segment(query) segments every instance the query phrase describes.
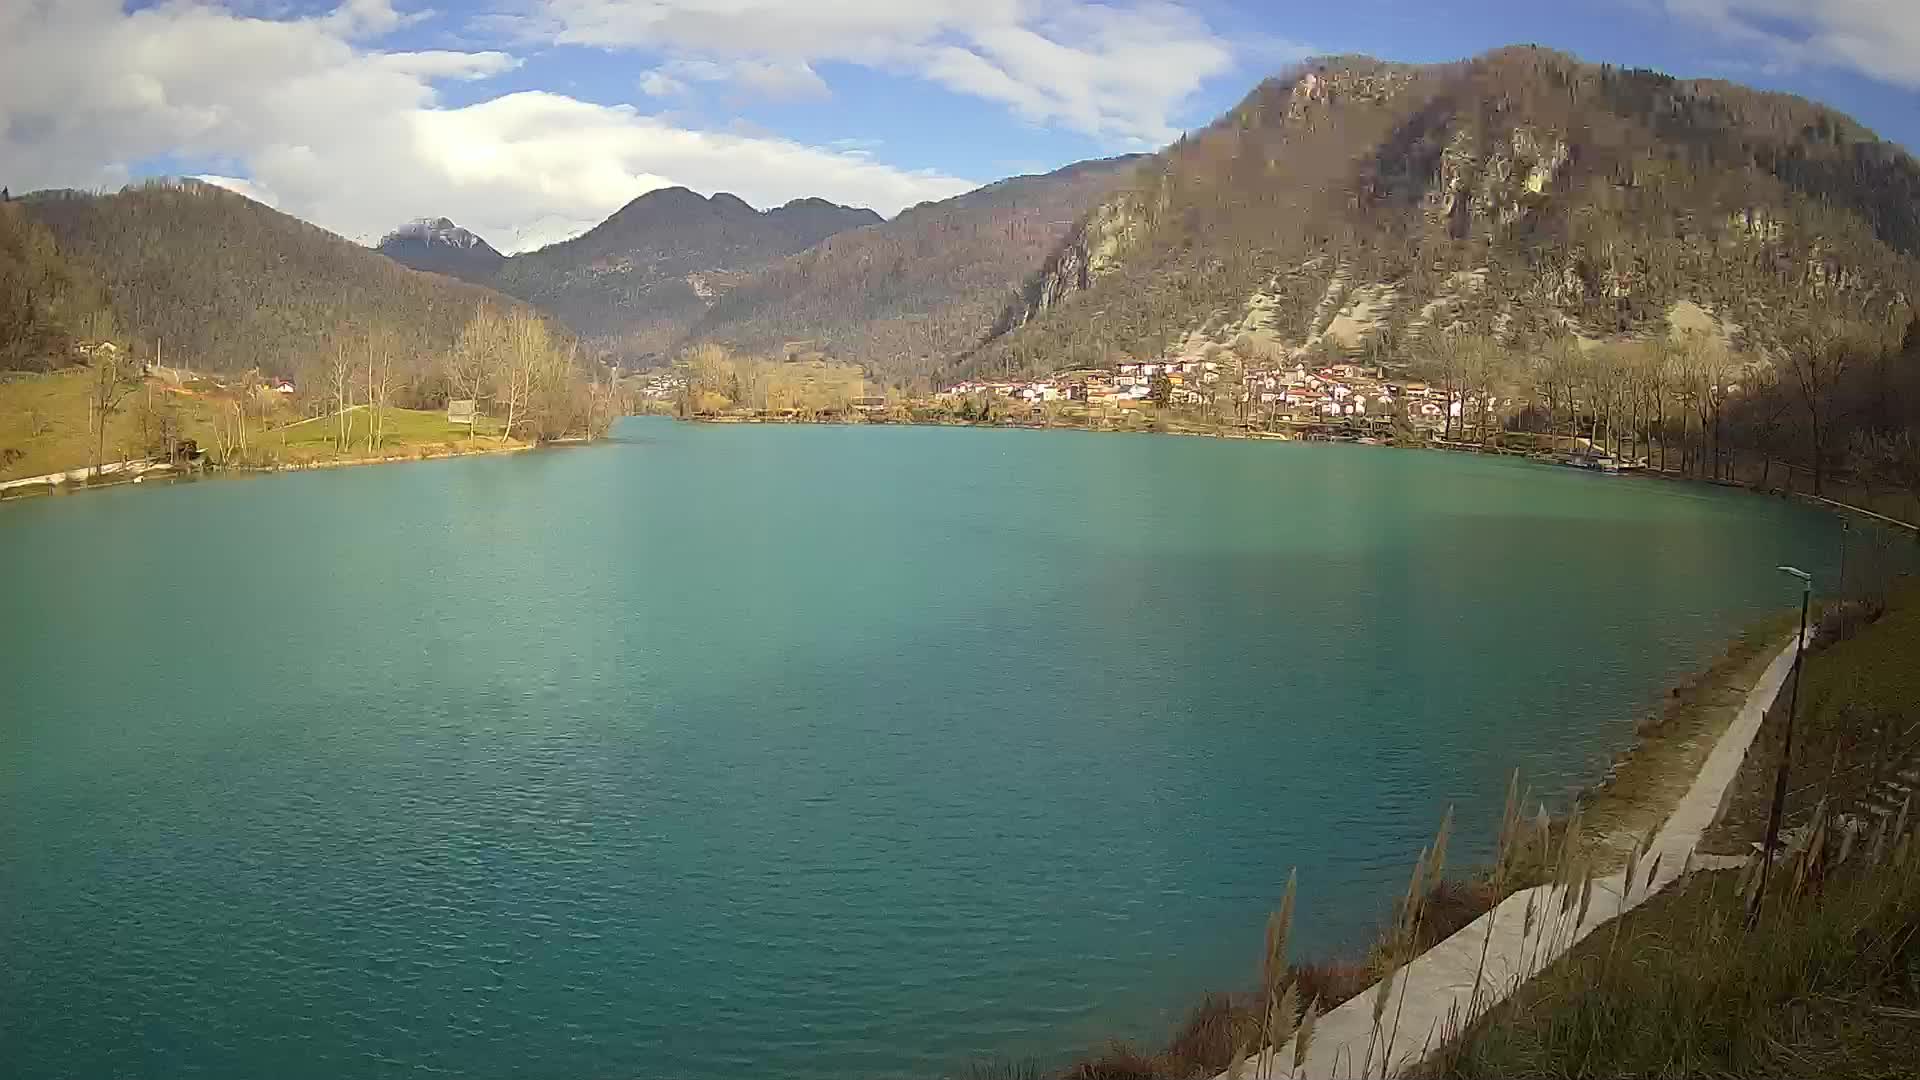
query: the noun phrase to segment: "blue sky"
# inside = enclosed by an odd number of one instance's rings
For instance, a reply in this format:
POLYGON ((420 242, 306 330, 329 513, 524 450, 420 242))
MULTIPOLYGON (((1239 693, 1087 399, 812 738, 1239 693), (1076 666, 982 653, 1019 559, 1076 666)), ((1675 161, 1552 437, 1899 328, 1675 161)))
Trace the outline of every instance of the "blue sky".
POLYGON ((486 0, 142 0, 8 0, 0 5, 0 184, 103 187, 157 173, 205 175, 359 240, 413 217, 447 214, 512 250, 573 234, 645 190, 675 182, 706 192, 729 189, 762 206, 812 194, 888 212, 1017 172, 1041 171, 1084 158, 1153 148, 1226 110, 1262 77, 1305 55, 1355 52, 1417 63, 1455 59, 1508 43, 1540 43, 1598 61, 1735 80, 1821 99, 1909 147, 1920 145, 1920 3, 1915 0, 1494 0, 1446 5, 1386 0, 1269 4, 1216 0, 486 0))

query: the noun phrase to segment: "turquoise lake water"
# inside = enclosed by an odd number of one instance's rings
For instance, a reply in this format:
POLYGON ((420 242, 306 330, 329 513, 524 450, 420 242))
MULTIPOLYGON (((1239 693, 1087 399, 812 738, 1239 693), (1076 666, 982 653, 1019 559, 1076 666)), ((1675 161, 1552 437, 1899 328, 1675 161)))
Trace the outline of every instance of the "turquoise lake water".
POLYGON ((1798 601, 1782 561, 1827 574, 1838 557, 1838 523, 1801 506, 1718 489, 1595 475, 1492 458, 1384 449, 1077 433, 921 428, 699 426, 631 419, 608 444, 539 453, 111 491, 0 505, 0 1075, 65 1076, 932 1077, 983 1056, 1058 1058, 1116 1035, 1157 1040, 1201 991, 1252 985, 1265 915, 1297 864, 1302 952, 1363 942, 1449 802, 1457 805, 1456 864, 1484 852, 1512 768, 1555 797, 1596 775, 1670 681, 1713 657, 1745 622, 1798 601))

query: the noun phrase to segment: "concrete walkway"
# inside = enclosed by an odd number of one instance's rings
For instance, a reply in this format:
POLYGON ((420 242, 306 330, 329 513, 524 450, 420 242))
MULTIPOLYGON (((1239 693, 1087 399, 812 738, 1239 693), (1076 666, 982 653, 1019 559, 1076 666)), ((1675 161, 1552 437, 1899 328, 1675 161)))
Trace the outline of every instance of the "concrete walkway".
MULTIPOLYGON (((0 482, 0 491, 42 485, 58 485, 70 482, 79 482, 93 477, 97 471, 92 465, 78 468, 0 482)), ((158 463, 145 459, 131 459, 123 461, 103 463, 97 470, 99 476, 136 475, 169 467, 165 462, 158 463)))
MULTIPOLYGON (((1655 838, 1630 887, 1623 882, 1623 871, 1595 880, 1585 920, 1574 926, 1575 913, 1560 917, 1561 891, 1548 885, 1515 893, 1485 915, 1400 970, 1377 1038, 1372 1018, 1377 989, 1371 988, 1320 1018, 1302 1070, 1292 1072, 1293 1045, 1282 1048, 1270 1076, 1337 1080, 1398 1075, 1416 1065, 1453 1030, 1462 1029, 1595 930, 1680 878, 1703 833, 1719 817, 1727 794, 1767 712, 1791 670, 1795 649, 1792 641, 1770 664, 1704 763, 1691 786, 1655 838), (1529 901, 1537 906, 1532 933, 1522 935, 1529 901), (1476 1001, 1473 994, 1484 946, 1487 955, 1476 1001), (1650 884, 1645 879, 1657 855, 1657 874, 1650 884)), ((1242 1078, 1264 1080, 1254 1060, 1242 1065, 1242 1078)))

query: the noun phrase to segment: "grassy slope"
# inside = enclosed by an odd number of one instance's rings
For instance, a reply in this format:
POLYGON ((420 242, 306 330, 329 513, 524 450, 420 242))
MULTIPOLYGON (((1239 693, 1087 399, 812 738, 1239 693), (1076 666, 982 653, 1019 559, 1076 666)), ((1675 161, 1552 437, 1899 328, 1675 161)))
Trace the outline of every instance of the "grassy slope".
MULTIPOLYGON (((0 466, 0 481, 92 465, 96 451, 96 437, 89 423, 90 372, 83 368, 71 368, 44 375, 27 376, 0 382, 0 455, 10 448, 20 454, 0 466)), ((108 461, 123 460, 140 441, 140 423, 133 407, 140 404, 144 394, 137 392, 126 399, 127 410, 110 418, 105 456, 108 461)), ((208 428, 212 412, 203 402, 182 398, 183 423, 190 429, 208 428)), ((188 430, 188 437, 198 437, 197 431, 188 430)))
POLYGON ((1920 1003, 1920 874, 1911 855, 1904 866, 1884 866, 1868 874, 1857 866, 1830 880, 1821 895, 1772 906, 1755 931, 1745 931, 1738 873, 1699 874, 1622 920, 1618 940, 1605 928, 1547 974, 1524 988, 1428 1072, 1443 1077, 1730 1076, 1913 1076, 1914 1006, 1920 1003))
MULTIPOLYGON (((1830 799, 1838 812, 1864 813, 1864 804, 1902 771, 1920 766, 1920 582, 1905 578, 1889 592, 1887 612, 1853 638, 1811 653, 1806 662, 1806 684, 1801 694, 1786 815, 1788 826, 1806 821, 1822 798, 1830 799)), ((1721 822, 1707 836, 1708 850, 1742 854, 1763 835, 1773 790, 1774 772, 1783 741, 1785 708, 1792 698, 1783 692, 1737 779, 1721 822)))

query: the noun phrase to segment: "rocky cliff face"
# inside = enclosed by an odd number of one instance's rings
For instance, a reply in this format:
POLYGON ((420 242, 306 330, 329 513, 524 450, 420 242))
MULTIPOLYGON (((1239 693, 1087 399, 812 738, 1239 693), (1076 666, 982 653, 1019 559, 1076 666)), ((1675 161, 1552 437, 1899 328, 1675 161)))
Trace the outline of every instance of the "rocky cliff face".
POLYGON ((1118 267, 1127 253, 1146 236, 1154 213, 1164 208, 1164 200, 1130 190, 1095 207, 1027 285, 1002 321, 1007 330, 1043 316, 1074 294, 1087 289, 1103 275, 1118 267))

